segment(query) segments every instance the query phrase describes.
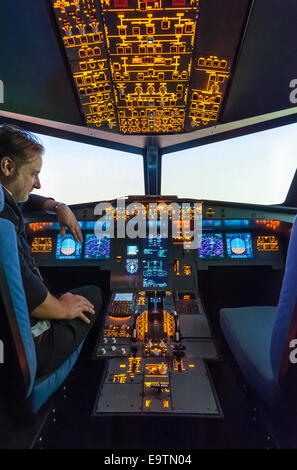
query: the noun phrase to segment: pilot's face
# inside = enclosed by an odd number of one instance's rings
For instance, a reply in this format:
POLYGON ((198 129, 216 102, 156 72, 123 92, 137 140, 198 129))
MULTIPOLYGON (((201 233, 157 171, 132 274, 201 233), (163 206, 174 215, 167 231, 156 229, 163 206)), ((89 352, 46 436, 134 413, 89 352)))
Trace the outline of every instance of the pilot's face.
POLYGON ((26 202, 28 199, 31 192, 35 189, 40 189, 41 187, 39 178, 39 174, 41 170, 42 164, 41 154, 37 153, 32 156, 28 162, 24 164, 15 171, 15 176, 12 180, 7 187, 11 193, 16 202, 26 202))

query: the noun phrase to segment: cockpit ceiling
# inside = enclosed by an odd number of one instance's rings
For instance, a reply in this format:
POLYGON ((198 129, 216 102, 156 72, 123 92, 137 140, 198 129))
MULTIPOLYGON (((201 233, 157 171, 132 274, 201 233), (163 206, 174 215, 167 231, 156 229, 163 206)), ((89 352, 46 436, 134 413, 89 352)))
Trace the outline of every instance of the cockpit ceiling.
POLYGON ((250 0, 233 1, 233 8, 226 10, 225 2, 196 0, 49 0, 57 22, 57 32, 62 40, 85 123, 89 127, 130 135, 140 134, 149 135, 174 134, 192 131, 214 125, 218 120, 232 73, 235 58, 241 43, 245 22, 249 12, 250 0))
POLYGON ((13 122, 33 131, 79 141, 92 140, 93 145, 117 147, 128 152, 140 152, 153 140, 162 151, 170 152, 292 123, 297 121, 296 95, 297 19, 297 0, 198 0, 185 0, 183 5, 175 0, 162 0, 158 7, 149 0, 127 0, 127 6, 111 3, 120 0, 110 0, 110 5, 101 4, 99 0, 84 2, 44 0, 36 1, 0 1, 0 122, 13 122), (155 60, 171 59, 170 66, 165 63, 155 65, 155 60), (185 32, 186 24, 194 23, 193 30, 185 32), (79 50, 85 50, 86 57, 79 57, 79 50), (80 70, 80 63, 86 63, 87 70, 80 70), (142 60, 141 64, 133 64, 133 59, 142 60), (83 79, 83 85, 78 85, 78 78, 83 79), (96 48, 100 49, 98 56, 94 56, 96 48), (94 43, 97 34, 100 42, 94 43))

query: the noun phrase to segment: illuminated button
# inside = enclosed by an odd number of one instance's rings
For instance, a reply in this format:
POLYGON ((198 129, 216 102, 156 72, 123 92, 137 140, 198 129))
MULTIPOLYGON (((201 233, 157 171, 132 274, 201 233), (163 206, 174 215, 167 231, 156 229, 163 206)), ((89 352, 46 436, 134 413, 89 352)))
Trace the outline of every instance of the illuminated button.
POLYGON ((105 355, 106 353, 106 349, 105 348, 101 348, 101 350, 100 351, 102 355, 105 355))
POLYGON ((126 354, 126 349, 125 348, 121 348, 121 352, 123 356, 124 355, 126 354))
POLYGON ((112 352, 115 352, 117 348, 115 347, 117 346, 112 346, 111 348, 112 352))

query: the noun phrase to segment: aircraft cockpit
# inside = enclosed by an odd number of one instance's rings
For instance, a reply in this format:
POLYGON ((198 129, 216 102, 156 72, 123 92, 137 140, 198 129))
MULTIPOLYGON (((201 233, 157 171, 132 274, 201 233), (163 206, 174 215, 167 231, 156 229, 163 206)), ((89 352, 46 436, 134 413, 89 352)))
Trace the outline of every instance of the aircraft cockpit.
POLYGON ((19 1, 1 5, 0 30, 4 31, 0 56, 0 126, 6 122, 37 135, 44 147, 38 194, 60 201, 72 210, 83 237, 78 242, 69 229, 62 233, 56 212, 21 207, 27 242, 43 282, 55 297, 83 285, 94 285, 102 291, 103 305, 90 333, 68 359, 49 376, 36 378, 36 359, 13 225, 1 217, 4 205, 5 185, 0 183, 0 378, 4 386, 0 393, 0 448, 87 449, 132 450, 180 449, 296 448, 294 395, 296 386, 297 252, 296 90, 297 82, 292 65, 296 58, 296 4, 266 0, 45 0, 32 6, 19 1))

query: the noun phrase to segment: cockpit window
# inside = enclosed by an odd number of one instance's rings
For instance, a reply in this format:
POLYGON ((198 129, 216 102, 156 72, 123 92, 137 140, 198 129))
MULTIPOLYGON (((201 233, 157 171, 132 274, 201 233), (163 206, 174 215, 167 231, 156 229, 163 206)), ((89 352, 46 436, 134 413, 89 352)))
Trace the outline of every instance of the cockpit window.
POLYGON ((131 194, 144 194, 144 179, 143 160, 142 156, 119 151, 47 136, 39 135, 45 148, 45 153, 43 157, 43 165, 40 175, 41 189, 40 194, 49 195, 54 195, 55 199, 70 204, 107 200, 131 194))
POLYGON ((174 194, 181 197, 262 204, 281 204, 285 199, 296 170, 297 155, 297 124, 293 124, 253 134, 164 155, 162 159, 162 194, 174 194))

